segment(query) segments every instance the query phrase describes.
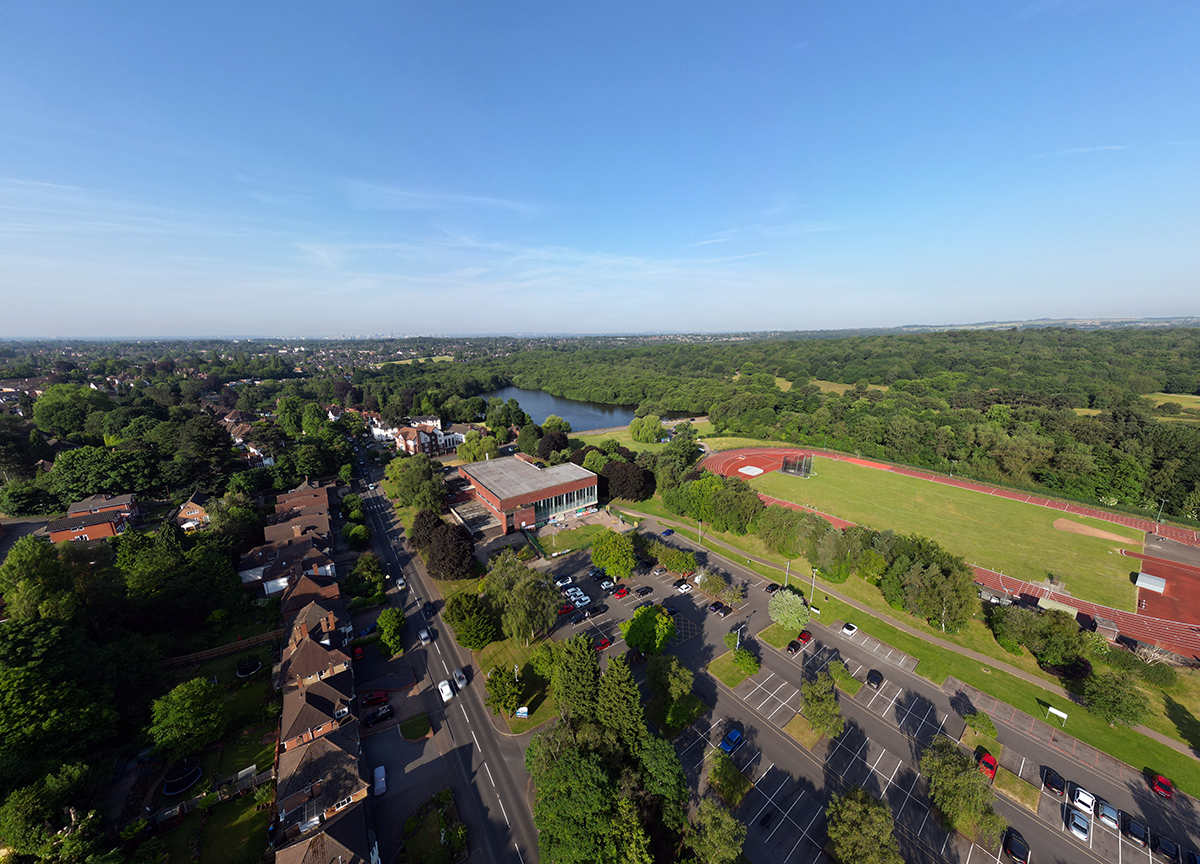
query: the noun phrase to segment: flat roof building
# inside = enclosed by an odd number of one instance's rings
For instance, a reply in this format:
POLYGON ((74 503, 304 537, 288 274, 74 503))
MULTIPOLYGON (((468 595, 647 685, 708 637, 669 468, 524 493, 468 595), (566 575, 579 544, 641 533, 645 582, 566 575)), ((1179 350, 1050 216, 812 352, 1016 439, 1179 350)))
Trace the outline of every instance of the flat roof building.
POLYGON ((507 533, 546 522, 555 516, 587 509, 597 504, 597 475, 579 466, 569 463, 543 469, 515 457, 503 457, 459 466, 460 475, 472 484, 476 496, 499 521, 507 533))

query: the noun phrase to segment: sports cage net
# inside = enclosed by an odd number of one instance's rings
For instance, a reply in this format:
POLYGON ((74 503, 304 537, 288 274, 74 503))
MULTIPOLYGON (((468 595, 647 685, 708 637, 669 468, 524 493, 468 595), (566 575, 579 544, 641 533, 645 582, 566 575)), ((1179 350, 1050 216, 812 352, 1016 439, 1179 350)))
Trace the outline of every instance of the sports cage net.
POLYGON ((812 472, 812 461, 813 457, 811 453, 804 453, 800 454, 784 456, 780 470, 783 473, 804 478, 810 477, 812 472))

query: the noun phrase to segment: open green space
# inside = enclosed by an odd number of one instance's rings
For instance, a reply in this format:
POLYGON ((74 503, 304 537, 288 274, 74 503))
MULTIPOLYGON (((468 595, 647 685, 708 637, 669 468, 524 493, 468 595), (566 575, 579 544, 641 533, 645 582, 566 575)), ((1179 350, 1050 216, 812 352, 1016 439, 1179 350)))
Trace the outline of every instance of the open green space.
POLYGON ((972 563, 1030 582, 1041 583, 1051 576, 1075 597, 1133 612, 1137 594, 1128 574, 1137 569, 1136 561, 1113 552, 1120 547, 1138 551, 1144 535, 1130 528, 954 487, 846 462, 817 457, 814 475, 806 480, 773 472, 751 479, 750 484, 760 492, 814 508, 878 530, 891 529, 901 533, 916 533, 936 540, 949 550, 972 563), (1055 521, 1064 518, 1083 526, 1130 539, 1130 544, 1054 529, 1055 521))
POLYGON ((398 723, 399 729, 399 734, 403 737, 409 740, 416 740, 424 737, 431 731, 431 725, 427 714, 423 713, 398 723))
POLYGON ((735 809, 753 786, 752 782, 734 766, 732 760, 721 751, 713 750, 708 759, 709 765, 708 782, 711 788, 718 793, 731 810, 735 809))
POLYGON ((557 715, 557 704, 554 698, 552 685, 536 674, 529 662, 536 641, 527 645, 521 639, 505 639, 490 644, 476 653, 479 661, 478 674, 486 675, 495 665, 509 674, 516 665, 520 670, 520 678, 525 684, 525 696, 524 705, 529 708, 529 718, 504 717, 512 734, 518 735, 531 730, 557 715))
POLYGON ((811 750, 823 735, 814 729, 808 720, 801 714, 797 713, 784 727, 784 731, 804 747, 811 750))
POLYGON ((266 848, 269 809, 257 810, 253 795, 247 795, 214 804, 208 824, 204 826, 201 847, 201 864, 230 864, 249 859, 251 853, 257 854, 260 859, 266 848))
MULTIPOLYGON (((634 441, 627 427, 613 431, 592 435, 577 435, 573 433, 570 436, 572 443, 578 441, 580 448, 590 445, 598 446, 604 441, 615 439, 623 446, 634 452, 646 451, 657 452, 663 449, 667 444, 658 442, 646 443, 634 441)), ((712 424, 705 420, 693 424, 699 436, 710 434, 713 430, 712 424)))
POLYGON ((978 754, 981 748, 995 757, 999 763, 1003 752, 1003 746, 996 740, 981 734, 968 726, 964 730, 959 742, 974 754, 978 754))
POLYGON ((863 682, 851 676, 842 664, 836 663, 832 663, 827 667, 836 686, 844 692, 851 696, 856 695, 863 686, 863 682))
POLYGON ((588 524, 578 528, 561 530, 545 527, 537 530, 536 536, 545 553, 550 555, 590 548, 596 538, 604 532, 604 526, 588 524))
POLYGON ((1200 409, 1200 396, 1195 395, 1160 393, 1143 394, 1142 398, 1152 403, 1155 407, 1168 402, 1173 402, 1178 404, 1185 409, 1191 408, 1200 409))
POLYGON ((775 648, 782 650, 795 638, 796 634, 791 631, 786 629, 779 624, 774 623, 763 630, 756 634, 755 638, 775 648))
POLYGON ((710 662, 707 668, 710 673, 728 687, 732 689, 749 677, 748 673, 733 664, 733 652, 729 651, 710 662))
POLYGON ((1016 802, 1030 811, 1036 813, 1040 789, 1025 781, 1006 769, 1001 767, 997 771, 994 781, 994 789, 1000 794, 1016 802))

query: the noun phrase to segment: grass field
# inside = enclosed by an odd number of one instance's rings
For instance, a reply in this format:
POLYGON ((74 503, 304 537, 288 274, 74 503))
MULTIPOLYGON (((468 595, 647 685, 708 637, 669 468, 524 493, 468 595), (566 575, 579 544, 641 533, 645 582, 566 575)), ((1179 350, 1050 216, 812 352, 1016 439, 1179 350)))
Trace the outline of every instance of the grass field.
POLYGON ((1150 402, 1156 407, 1167 402, 1174 402, 1180 405, 1185 409, 1192 408, 1200 409, 1200 396, 1194 395, 1159 393, 1154 393, 1150 394, 1144 394, 1142 398, 1150 402))
POLYGON ((777 623, 774 623, 769 626, 755 635, 756 639, 765 643, 777 649, 783 650, 795 637, 796 634, 777 623))
POLYGON ((514 666, 520 667, 520 676, 525 685, 525 706, 529 708, 529 718, 505 717, 511 732, 518 735, 531 730, 557 715, 557 704, 554 698, 552 685, 540 678, 529 664, 529 659, 537 643, 532 641, 528 647, 522 640, 507 639, 492 643, 475 653, 479 663, 478 674, 485 676, 494 667, 498 667, 509 675, 514 666))
POLYGON ((1116 548, 1139 550, 1143 534, 1127 527, 1077 516, 1064 517, 1061 512, 846 462, 817 458, 813 478, 803 479, 772 472, 749 481, 756 490, 780 499, 794 501, 878 530, 891 529, 899 533, 915 533, 938 540, 945 548, 972 563, 1038 584, 1051 574, 1075 597, 1134 612, 1137 593, 1128 575, 1137 569, 1135 561, 1113 553, 1116 548), (1128 544, 1054 529, 1053 522, 1062 518, 1137 542, 1128 544))
POLYGON ((602 534, 605 529, 602 525, 584 525, 578 528, 563 530, 558 530, 548 527, 544 527, 538 530, 535 535, 546 553, 551 554, 568 552, 590 548, 596 538, 602 534))
POLYGON ((979 748, 982 748, 995 757, 999 762, 1003 752, 1003 745, 991 738, 980 734, 968 726, 964 730, 959 742, 974 754, 979 754, 979 748))
POLYGON ((730 809, 735 809, 753 786, 752 782, 735 767, 730 757, 720 750, 714 750, 709 757, 710 768, 707 779, 709 784, 725 801, 730 809))
MULTIPOLYGON (((616 440, 622 445, 634 452, 645 451, 658 452, 667 445, 662 443, 648 443, 634 442, 627 427, 616 431, 584 436, 574 434, 570 434, 570 440, 580 442, 580 447, 591 445, 599 446, 601 442, 612 439, 616 440)), ((711 434, 713 427, 708 421, 702 421, 693 424, 697 430, 698 435, 702 437, 707 434, 711 434)))
MULTIPOLYGON (((855 384, 846 384, 839 382, 833 382, 813 379, 810 383, 819 387, 822 393, 834 393, 841 395, 850 390, 854 389, 855 384)), ((874 389, 886 392, 889 388, 885 385, 869 385, 869 389, 874 389)))
POLYGON ((1021 779, 1007 769, 999 768, 994 781, 994 787, 997 792, 1015 801, 1032 812, 1036 813, 1038 800, 1040 793, 1038 788, 1021 779))

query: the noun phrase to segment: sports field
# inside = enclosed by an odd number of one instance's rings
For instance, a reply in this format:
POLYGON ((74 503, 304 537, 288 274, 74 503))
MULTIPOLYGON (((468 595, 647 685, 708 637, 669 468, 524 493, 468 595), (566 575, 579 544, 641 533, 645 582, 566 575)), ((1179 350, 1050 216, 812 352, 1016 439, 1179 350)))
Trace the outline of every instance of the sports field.
POLYGON ((1138 563, 1113 551, 1122 548, 1141 552, 1143 533, 1131 528, 863 466, 819 457, 814 458, 814 477, 803 479, 772 472, 748 480, 753 488, 764 494, 810 507, 877 530, 890 529, 902 534, 915 533, 938 540, 943 546, 971 563, 1034 583, 1044 582, 1049 574, 1074 597, 1132 612, 1136 611, 1136 590, 1129 578, 1138 563), (1109 537, 1076 533, 1081 527, 1109 537), (1056 530, 1054 523, 1065 518, 1061 525, 1075 530, 1056 530), (1116 537, 1128 538, 1132 543, 1117 542, 1116 537))

